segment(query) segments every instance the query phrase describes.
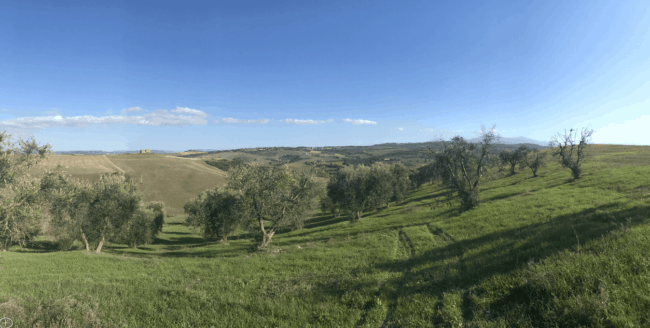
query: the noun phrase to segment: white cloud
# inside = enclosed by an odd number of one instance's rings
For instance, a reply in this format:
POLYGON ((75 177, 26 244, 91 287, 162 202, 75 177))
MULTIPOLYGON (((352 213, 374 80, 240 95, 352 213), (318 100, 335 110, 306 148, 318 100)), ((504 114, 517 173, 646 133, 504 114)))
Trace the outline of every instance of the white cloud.
POLYGON ((230 118, 223 118, 222 121, 226 123, 242 123, 246 124, 251 123, 258 123, 265 124, 269 122, 271 120, 267 119, 249 120, 245 120, 230 118))
POLYGON ((202 117, 204 117, 204 118, 208 116, 208 114, 202 111, 185 107, 178 107, 174 110, 171 110, 172 113, 183 113, 195 115, 202 117))
POLYGON ((401 131, 403 131, 403 128, 401 127, 397 128, 401 131))
POLYGON ((126 108, 125 112, 140 111, 143 109, 139 107, 131 107, 127 109, 126 108))
POLYGON ((305 125, 313 124, 330 123, 334 121, 331 119, 325 121, 305 120, 291 119, 287 119, 285 120, 281 120, 281 122, 288 123, 288 124, 305 125))
POLYGON ((350 122, 354 124, 354 125, 365 124, 377 124, 377 122, 373 121, 359 119, 355 120, 349 119, 344 119, 345 122, 350 122))
POLYGON ((29 129, 40 129, 50 127, 84 127, 93 124, 125 124, 155 126, 176 126, 178 127, 196 125, 206 125, 207 121, 204 117, 208 115, 200 111, 192 112, 194 116, 168 114, 166 110, 157 110, 156 112, 137 116, 112 115, 108 116, 95 116, 89 115, 69 117, 64 117, 60 115, 36 117, 24 117, 0 121, 0 130, 6 128, 29 129))
POLYGON ((220 121, 216 120, 212 122, 215 124, 218 124, 219 122, 220 121))

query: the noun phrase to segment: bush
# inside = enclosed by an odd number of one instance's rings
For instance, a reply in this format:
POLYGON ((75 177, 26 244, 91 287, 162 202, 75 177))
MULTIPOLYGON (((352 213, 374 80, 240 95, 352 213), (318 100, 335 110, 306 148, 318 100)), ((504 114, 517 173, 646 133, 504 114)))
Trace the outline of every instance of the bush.
POLYGON ((155 218, 153 222, 153 229, 156 233, 162 232, 164 221, 164 217, 165 219, 166 215, 164 207, 164 203, 159 201, 155 201, 157 202, 151 202, 146 205, 147 208, 152 210, 154 213, 155 218))
POLYGON ((129 221, 124 225, 119 240, 132 248, 136 248, 140 245, 146 245, 151 243, 154 241, 156 233, 154 224, 155 216, 154 211, 145 207, 141 207, 133 213, 133 215, 129 221))

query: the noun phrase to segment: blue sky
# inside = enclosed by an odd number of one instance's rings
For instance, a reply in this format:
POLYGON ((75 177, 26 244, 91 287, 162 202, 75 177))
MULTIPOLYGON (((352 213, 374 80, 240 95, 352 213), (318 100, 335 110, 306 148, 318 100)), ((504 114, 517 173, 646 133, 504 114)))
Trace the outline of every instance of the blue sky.
POLYGON ((492 126, 504 137, 525 137, 545 142, 564 129, 588 127, 594 129, 593 143, 650 145, 650 3, 643 1, 270 1, 111 1, 104 4, 94 1, 4 1, 0 13, 0 127, 18 138, 35 137, 40 144, 51 143, 54 150, 132 150, 145 148, 162 150, 229 149, 245 147, 367 145, 388 142, 420 142, 460 135, 473 139, 481 125, 492 126))

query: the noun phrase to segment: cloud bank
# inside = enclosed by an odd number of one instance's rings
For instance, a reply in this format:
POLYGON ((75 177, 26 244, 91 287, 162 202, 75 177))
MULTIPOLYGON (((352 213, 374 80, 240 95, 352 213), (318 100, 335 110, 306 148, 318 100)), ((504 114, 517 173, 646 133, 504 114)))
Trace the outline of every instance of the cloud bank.
POLYGON ((246 124, 251 123, 256 123, 265 124, 269 122, 271 120, 267 119, 247 120, 236 119, 232 118, 222 118, 222 121, 226 123, 242 123, 246 124))
POLYGON ((349 119, 344 119, 345 122, 350 122, 356 125, 363 124, 377 124, 377 122, 373 121, 359 119, 355 120, 349 119))
MULTIPOLYGON (((108 116, 95 116, 89 115, 69 117, 64 117, 60 115, 37 117, 24 117, 0 121, 0 129, 8 128, 31 129, 41 129, 51 127, 85 127, 91 124, 125 124, 155 126, 174 126, 178 127, 207 124, 206 118, 208 114, 199 110, 194 109, 177 107, 172 113, 186 113, 192 115, 175 115, 167 113, 167 110, 157 110, 156 112, 137 116, 112 115, 108 116)), ((133 107, 125 110, 127 112, 143 110, 138 107, 133 107)))
POLYGON ((318 121, 309 119, 309 120, 288 119, 287 119, 285 120, 281 120, 281 122, 289 124, 301 125, 320 124, 325 123, 329 123, 333 122, 333 118, 325 121, 318 121))

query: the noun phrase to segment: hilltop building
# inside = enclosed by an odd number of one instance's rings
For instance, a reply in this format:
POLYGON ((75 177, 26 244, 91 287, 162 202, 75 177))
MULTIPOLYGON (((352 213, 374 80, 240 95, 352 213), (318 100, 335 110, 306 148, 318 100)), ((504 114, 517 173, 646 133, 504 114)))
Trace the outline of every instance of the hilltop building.
POLYGON ((141 148, 140 153, 151 153, 150 149, 142 149, 141 148))

